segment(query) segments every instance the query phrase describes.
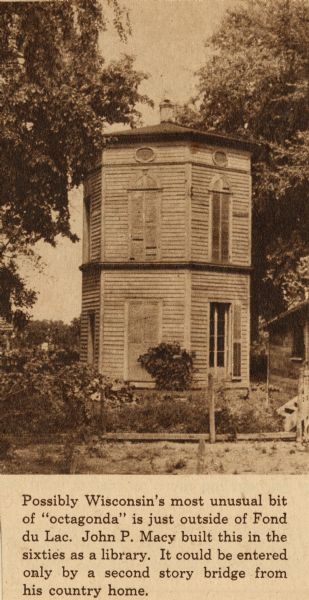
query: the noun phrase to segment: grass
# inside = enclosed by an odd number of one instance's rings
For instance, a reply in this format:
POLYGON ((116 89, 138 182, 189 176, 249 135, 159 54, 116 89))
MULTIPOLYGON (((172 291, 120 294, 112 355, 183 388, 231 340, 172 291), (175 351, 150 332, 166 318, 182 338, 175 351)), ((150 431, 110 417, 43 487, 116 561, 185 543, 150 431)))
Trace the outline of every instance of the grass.
MULTIPOLYGON (((278 442, 274 445, 270 442, 237 442, 228 444, 221 442, 214 444, 205 444, 202 457, 198 451, 198 444, 190 443, 157 442, 151 443, 99 443, 95 445, 95 453, 90 443, 79 448, 76 473, 117 474, 197 474, 230 474, 253 473, 263 474, 274 473, 290 474, 301 473, 309 473, 308 446, 294 442, 278 442)), ((64 443, 33 444, 22 445, 20 441, 18 446, 7 457, 0 460, 0 473, 29 474, 68 473, 68 466, 64 443)))

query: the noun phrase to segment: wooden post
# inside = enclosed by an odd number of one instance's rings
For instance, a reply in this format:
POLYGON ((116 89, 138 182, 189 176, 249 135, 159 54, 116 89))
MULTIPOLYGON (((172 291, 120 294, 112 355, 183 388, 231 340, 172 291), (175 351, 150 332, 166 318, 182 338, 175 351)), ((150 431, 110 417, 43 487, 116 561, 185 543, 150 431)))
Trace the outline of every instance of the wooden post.
POLYGON ((79 457, 79 453, 78 449, 73 449, 71 458, 69 464, 69 474, 76 474, 77 468, 78 470, 79 457))
POLYGON ((199 441, 197 453, 197 474, 200 474, 204 472, 205 460, 205 453, 206 447, 204 438, 203 438, 199 440, 199 441))
POLYGON ((100 392, 100 429, 101 433, 105 433, 106 431, 106 425, 104 416, 105 400, 105 395, 103 386, 102 385, 100 392))
POLYGON ((208 392, 209 414, 209 427, 210 443, 215 443, 216 439, 215 424, 215 400, 214 395, 213 376, 209 373, 208 380, 208 392))
POLYGON ((297 428, 296 426, 297 433, 296 438, 298 442, 302 442, 303 430, 303 407, 304 397, 303 380, 304 376, 303 369, 300 369, 298 388, 297 405, 297 428))

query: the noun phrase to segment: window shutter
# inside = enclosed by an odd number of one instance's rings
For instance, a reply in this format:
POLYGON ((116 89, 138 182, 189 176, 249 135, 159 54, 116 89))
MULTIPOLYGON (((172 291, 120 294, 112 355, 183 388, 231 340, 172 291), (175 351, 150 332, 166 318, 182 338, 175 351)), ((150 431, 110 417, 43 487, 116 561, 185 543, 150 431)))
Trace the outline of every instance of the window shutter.
POLYGON ((145 255, 149 258, 157 256, 158 252, 158 217, 159 205, 158 198, 156 193, 147 192, 145 195, 145 255))
POLYGON ((232 373, 233 377, 237 378, 241 378, 241 305, 235 304, 233 307, 233 358, 232 373))
POLYGON ((129 200, 130 213, 129 217, 130 223, 130 258, 138 260, 142 260, 144 257, 144 230, 143 197, 143 193, 134 193, 129 200))
POLYGON ((220 256, 219 250, 220 244, 220 195, 218 192, 214 192, 212 198, 212 260, 219 260, 220 256))
POLYGON ((221 197, 222 199, 221 222, 221 259, 224 261, 228 261, 229 257, 229 195, 223 193, 221 197))
POLYGON ((128 326, 128 371, 129 379, 134 381, 151 381, 151 376, 143 369, 138 361, 139 356, 147 351, 151 347, 158 344, 159 338, 159 303, 148 301, 129 301, 128 326))
POLYGON ((146 350, 151 347, 155 346, 158 342, 159 324, 159 318, 158 303, 145 303, 144 310, 144 345, 146 350))
POLYGON ((84 242, 84 262, 91 260, 91 197, 87 196, 84 200, 84 217, 85 221, 84 242))

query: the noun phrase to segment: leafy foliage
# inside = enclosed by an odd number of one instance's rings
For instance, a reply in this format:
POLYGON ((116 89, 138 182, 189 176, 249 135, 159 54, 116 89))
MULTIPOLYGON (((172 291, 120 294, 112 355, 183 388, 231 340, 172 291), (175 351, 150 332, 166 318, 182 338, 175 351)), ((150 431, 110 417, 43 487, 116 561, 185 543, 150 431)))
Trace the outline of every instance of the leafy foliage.
POLYGON ((218 433, 229 433, 233 434, 242 433, 255 433, 277 431, 282 431, 283 427, 282 421, 282 417, 278 415, 273 406, 265 406, 265 403, 260 398, 255 399, 252 395, 249 399, 237 401, 237 400, 227 402, 221 412, 218 428, 218 433))
POLYGON ((0 150, 1 154, 0 177, 0 289, 6 288, 8 293, 0 297, 0 313, 9 318, 17 311, 31 308, 36 296, 29 291, 18 273, 17 258, 24 254, 31 256, 35 242, 42 240, 54 245, 58 234, 76 241, 77 237, 71 232, 68 199, 69 190, 82 183, 87 169, 96 159, 103 146, 103 129, 106 124, 120 122, 132 124, 141 117, 135 105, 149 100, 137 91, 146 75, 135 70, 132 57, 124 56, 117 62, 107 65, 99 51, 99 36, 107 27, 107 8, 112 9, 114 25, 123 39, 129 32, 126 12, 116 0, 63 0, 59 2, 5 3, 1 6, 0 19, 0 150))
POLYGON ((15 347, 20 348, 38 348, 44 343, 48 343, 50 349, 58 350, 64 350, 78 355, 79 351, 80 337, 80 319, 75 317, 70 324, 66 324, 62 321, 46 320, 30 320, 26 325, 22 332, 15 339, 15 347))
MULTIPOLYGON (((165 394, 154 393, 150 396, 145 396, 134 402, 129 403, 124 402, 117 406, 109 402, 105 415, 106 431, 143 432, 209 433, 209 420, 207 391, 198 394, 190 392, 180 398, 175 391, 165 394)), ((242 433, 276 431, 282 430, 282 420, 272 406, 265 407, 265 402, 257 392, 253 392, 250 398, 245 400, 236 400, 224 394, 223 390, 216 390, 216 432, 221 433, 227 433, 233 435, 237 432, 242 433)))
POLYGON ((144 355, 140 356, 138 360, 150 375, 154 378, 158 389, 173 390, 185 390, 189 388, 192 382, 193 368, 193 361, 194 355, 181 348, 178 343, 162 343, 157 346, 149 349, 144 355))
POLYGON ((62 352, 49 353, 30 350, 25 350, 12 353, 2 359, 2 367, 0 371, 0 433, 22 432, 43 433, 77 431, 91 425, 92 421, 91 402, 98 401, 103 393, 106 402, 114 403, 123 397, 128 400, 132 391, 124 385, 118 385, 115 390, 115 384, 88 366, 77 362, 65 361, 62 352))
POLYGON ((295 300, 294 290, 289 281, 296 281, 298 289, 297 295, 302 297, 303 291, 298 274, 301 259, 309 253, 308 223, 309 219, 309 131, 309 57, 308 50, 309 28, 309 6, 306 0, 246 0, 242 4, 228 11, 217 31, 205 44, 212 55, 198 72, 198 92, 193 102, 185 107, 182 117, 184 123, 244 137, 256 141, 260 146, 254 158, 253 175, 253 258, 254 273, 253 286, 254 309, 258 306, 260 314, 267 318, 278 312, 295 300))

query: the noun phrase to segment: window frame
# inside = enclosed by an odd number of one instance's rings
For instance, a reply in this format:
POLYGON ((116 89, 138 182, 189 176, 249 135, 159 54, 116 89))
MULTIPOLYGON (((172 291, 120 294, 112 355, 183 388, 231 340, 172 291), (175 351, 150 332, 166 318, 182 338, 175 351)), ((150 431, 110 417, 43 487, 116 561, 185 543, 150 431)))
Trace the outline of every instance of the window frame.
POLYGON ((208 249, 209 261, 215 264, 230 264, 232 261, 232 232, 233 212, 232 208, 233 204, 233 196, 230 184, 225 176, 221 175, 217 175, 212 181, 209 190, 209 240, 208 249), (220 227, 219 231, 220 235, 219 253, 220 255, 218 259, 213 257, 213 234, 214 196, 215 193, 219 194, 220 200, 220 227), (228 254, 227 259, 222 259, 222 224, 221 220, 222 216, 222 197, 224 196, 228 198, 228 254))
POLYGON ((227 346, 226 353, 226 365, 223 367, 217 367, 220 368, 225 369, 225 376, 234 382, 242 381, 243 377, 242 361, 243 351, 243 334, 242 336, 244 319, 243 310, 243 305, 239 302, 229 299, 224 299, 224 300, 213 297, 208 300, 208 349, 207 353, 208 359, 208 368, 211 373, 211 369, 215 374, 215 367, 210 365, 210 335, 211 313, 211 305, 221 304, 227 306, 227 323, 226 342, 227 346), (234 360, 235 344, 239 344, 240 348, 240 354, 239 352, 240 359, 239 363, 240 367, 240 372, 235 375, 234 364, 235 366, 234 360), (235 310, 239 310, 240 335, 235 338, 235 310))
POLYGON ((212 300, 209 303, 208 335, 208 367, 216 372, 216 369, 224 369, 227 377, 230 374, 231 366, 231 325, 232 307, 232 303, 228 301, 212 300), (224 333, 225 342, 224 353, 225 360, 223 366, 216 364, 216 356, 218 352, 217 342, 218 334, 218 311, 215 309, 220 305, 225 308, 224 315, 224 324, 225 328, 224 333), (211 325, 212 307, 214 307, 214 346, 213 351, 214 365, 210 365, 211 344, 210 346, 211 332, 211 325))
POLYGON ((142 173, 129 189, 127 190, 128 222, 128 260, 134 262, 154 262, 160 259, 161 253, 161 220, 162 198, 162 189, 158 184, 156 180, 148 174, 148 169, 144 169, 142 173), (133 220, 132 216, 133 210, 134 194, 142 194, 142 204, 143 202, 142 217, 143 222, 142 229, 143 235, 142 239, 143 243, 143 251, 141 259, 134 257, 134 253, 132 251, 132 232, 133 220), (155 255, 147 254, 146 237, 146 230, 147 226, 146 219, 146 212, 147 194, 155 195, 156 217, 156 251, 155 255))
POLYGON ((84 208, 84 225, 83 238, 84 242, 83 247, 83 262, 85 263, 91 261, 91 221, 92 205, 92 201, 91 194, 84 195, 83 210, 84 208))

